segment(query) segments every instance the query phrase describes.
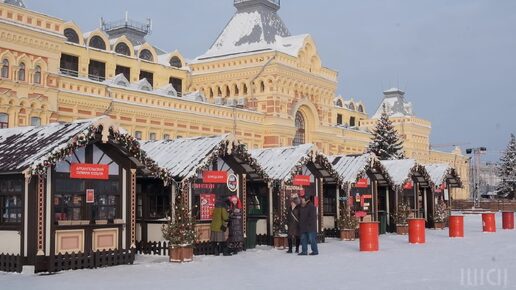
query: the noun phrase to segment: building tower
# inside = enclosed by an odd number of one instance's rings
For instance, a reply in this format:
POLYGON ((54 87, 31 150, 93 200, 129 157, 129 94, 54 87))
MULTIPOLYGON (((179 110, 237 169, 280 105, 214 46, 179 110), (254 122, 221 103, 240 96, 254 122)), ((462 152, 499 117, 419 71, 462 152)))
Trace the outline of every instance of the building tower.
POLYGON ((0 1, 6 4, 8 4, 16 6, 23 8, 27 8, 26 7, 23 1, 21 0, 2 0, 4 1, 0 1))
POLYGON ((146 42, 145 37, 152 33, 152 23, 150 18, 147 18, 147 23, 143 23, 129 19, 127 11, 123 20, 114 21, 108 22, 101 18, 101 29, 108 34, 110 39, 114 39, 122 36, 126 36, 131 42, 135 46, 140 45, 146 42))

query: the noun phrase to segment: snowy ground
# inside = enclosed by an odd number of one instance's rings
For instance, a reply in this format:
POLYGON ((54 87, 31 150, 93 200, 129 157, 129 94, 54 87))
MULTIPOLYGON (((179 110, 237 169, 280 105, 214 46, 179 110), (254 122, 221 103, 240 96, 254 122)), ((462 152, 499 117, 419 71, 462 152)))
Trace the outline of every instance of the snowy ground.
POLYGON ((501 216, 497 215, 497 233, 481 233, 481 215, 466 215, 465 239, 448 239, 448 231, 427 230, 427 243, 423 245, 409 245, 406 236, 384 235, 380 237, 380 251, 376 253, 362 253, 358 251, 358 242, 343 242, 330 238, 326 244, 320 244, 320 256, 297 256, 267 247, 263 247, 230 257, 219 257, 209 256, 195 257, 195 262, 181 265, 168 263, 166 257, 148 256, 138 256, 135 265, 90 270, 68 271, 53 275, 10 274, 0 273, 0 289, 96 289, 234 289, 391 289, 516 289, 516 230, 510 231, 501 230, 501 216))

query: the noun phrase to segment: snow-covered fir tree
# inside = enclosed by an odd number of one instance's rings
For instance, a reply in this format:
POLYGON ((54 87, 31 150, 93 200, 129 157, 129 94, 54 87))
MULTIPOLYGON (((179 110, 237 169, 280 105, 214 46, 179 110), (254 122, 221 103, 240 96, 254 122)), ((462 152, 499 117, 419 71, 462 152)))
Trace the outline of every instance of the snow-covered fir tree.
POLYGON ((375 127, 372 131, 373 136, 372 140, 369 145, 367 151, 369 153, 374 153, 381 160, 387 160, 404 159, 403 141, 398 134, 388 116, 384 104, 382 114, 375 127))
POLYGON ((497 188, 500 196, 503 196, 511 199, 515 198, 516 184, 516 138, 514 134, 511 134, 511 139, 506 149, 501 156, 500 161, 497 167, 497 174, 501 181, 497 188))

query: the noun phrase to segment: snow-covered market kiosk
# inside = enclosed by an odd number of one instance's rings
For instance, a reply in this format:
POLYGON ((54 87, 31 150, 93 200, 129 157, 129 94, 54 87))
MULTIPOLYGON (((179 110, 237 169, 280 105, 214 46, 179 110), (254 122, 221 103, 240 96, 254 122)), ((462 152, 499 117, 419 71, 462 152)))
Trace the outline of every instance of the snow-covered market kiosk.
MULTIPOLYGON (((406 209, 409 218, 423 218, 427 219, 428 214, 425 206, 428 193, 429 195, 432 187, 432 182, 430 177, 424 166, 411 159, 404 159, 400 160, 382 160, 381 163, 387 171, 392 181, 394 189, 394 201, 395 207, 390 215, 391 223, 389 230, 404 234, 407 229, 406 224, 406 220, 402 218, 404 209, 406 209)), ((392 194, 389 191, 388 195, 392 194)), ((389 196, 387 199, 390 200, 389 196)))
MULTIPOLYGON (((168 186, 164 185, 163 181, 151 176, 140 176, 137 183, 138 201, 137 218, 138 216, 137 239, 144 244, 150 242, 163 241, 161 226, 167 221, 166 217, 171 214, 171 205, 176 199, 177 193, 187 193, 181 194, 184 203, 189 205, 192 214, 196 219, 196 229, 199 235, 199 242, 208 242, 211 234, 210 225, 216 201, 225 201, 231 196, 236 196, 241 200, 243 214, 248 212, 248 185, 258 182, 265 184, 267 178, 258 164, 251 156, 244 145, 239 143, 232 134, 214 136, 191 138, 182 138, 174 140, 146 141, 142 143, 142 147, 151 158, 155 160, 160 167, 166 168, 175 181, 168 186)), ((244 234, 247 228, 247 220, 244 218, 242 225, 244 234)))
POLYGON ((445 219, 443 218, 449 210, 451 210, 452 198, 451 190, 462 187, 462 182, 460 177, 454 168, 447 164, 429 164, 424 166, 431 179, 433 185, 430 192, 427 196, 426 207, 427 217, 427 227, 441 227, 445 225, 445 219), (442 226, 437 226, 438 223, 442 226))
POLYGON ((349 209, 351 214, 364 221, 380 221, 380 234, 384 234, 389 223, 388 217, 394 201, 388 199, 388 193, 392 186, 392 181, 386 170, 377 157, 373 154, 361 154, 363 155, 334 156, 328 157, 334 168, 341 178, 341 184, 328 185, 325 189, 325 228, 329 230, 327 235, 338 235, 333 228, 335 224, 335 220, 339 218, 340 214, 339 208, 341 204, 347 203, 349 209), (327 206, 330 202, 336 206, 327 206))
MULTIPOLYGON (((340 178, 325 155, 317 149, 316 145, 310 144, 305 144, 297 146, 254 150, 250 152, 263 169, 270 180, 268 186, 269 202, 268 206, 269 210, 265 219, 267 228, 257 227, 257 234, 266 234, 270 237, 274 237, 275 245, 281 247, 285 245, 285 227, 287 211, 293 196, 304 196, 310 198, 314 203, 318 210, 318 225, 319 239, 323 238, 324 220, 324 209, 326 200, 324 196, 324 187, 328 184, 335 184, 340 182, 340 178)), ((328 203, 335 205, 335 199, 330 199, 328 203)))
POLYGON ((36 272, 96 267, 132 263, 134 259, 135 232, 136 170, 140 169, 165 179, 166 172, 158 168, 140 149, 138 141, 117 127, 107 116, 62 124, 52 124, 40 127, 25 127, 0 130, 0 204, 1 208, 0 223, 0 253, 18 256, 17 272, 22 265, 33 265, 36 272))

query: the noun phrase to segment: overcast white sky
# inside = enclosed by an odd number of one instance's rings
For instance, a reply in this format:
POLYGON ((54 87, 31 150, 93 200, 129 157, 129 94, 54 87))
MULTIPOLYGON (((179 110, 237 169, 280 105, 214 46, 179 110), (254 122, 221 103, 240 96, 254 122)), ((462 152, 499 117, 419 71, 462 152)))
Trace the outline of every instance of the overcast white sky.
MULTIPOLYGON (((406 98, 413 103, 416 115, 432 122, 432 144, 464 144, 462 148, 486 146, 489 151, 487 158, 495 161, 508 142, 510 133, 516 132, 516 0, 357 0, 353 1, 331 0, 283 0, 280 15, 293 34, 310 33, 315 40, 324 65, 339 72, 339 94, 364 101, 368 113, 373 114, 382 98, 382 91, 397 85, 407 92, 406 98)), ((31 9, 76 22, 84 32, 98 28, 100 16, 110 20, 121 19, 127 9, 131 18, 142 21, 149 16, 153 21, 153 33, 147 38, 151 43, 167 51, 177 49, 189 59, 206 52, 235 11, 232 0, 95 0, 81 1, 59 0, 26 0, 25 4, 31 9)), ((449 151, 453 148, 438 148, 449 151)))

